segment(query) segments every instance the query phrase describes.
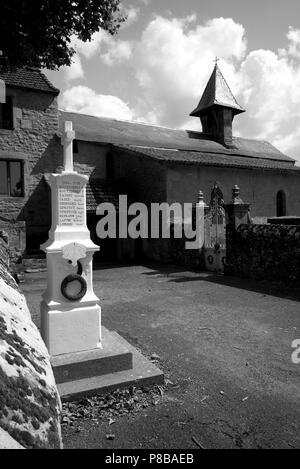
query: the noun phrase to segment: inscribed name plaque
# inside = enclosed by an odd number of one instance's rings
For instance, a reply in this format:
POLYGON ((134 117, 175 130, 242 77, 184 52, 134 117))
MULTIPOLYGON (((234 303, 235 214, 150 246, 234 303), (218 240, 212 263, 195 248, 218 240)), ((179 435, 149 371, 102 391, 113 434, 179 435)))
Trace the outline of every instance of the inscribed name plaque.
POLYGON ((74 180, 64 181, 63 185, 58 187, 58 222, 60 226, 84 226, 86 222, 85 217, 85 205, 84 186, 82 182, 74 180))

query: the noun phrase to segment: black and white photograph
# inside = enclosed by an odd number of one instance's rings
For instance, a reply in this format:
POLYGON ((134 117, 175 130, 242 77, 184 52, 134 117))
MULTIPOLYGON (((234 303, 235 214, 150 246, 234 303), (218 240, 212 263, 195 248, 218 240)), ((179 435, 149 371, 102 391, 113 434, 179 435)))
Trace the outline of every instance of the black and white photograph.
POLYGON ((0 0, 0 449, 75 450, 97 450, 98 466, 202 465, 209 450, 300 450, 300 4, 298 0, 5 0, 0 0))

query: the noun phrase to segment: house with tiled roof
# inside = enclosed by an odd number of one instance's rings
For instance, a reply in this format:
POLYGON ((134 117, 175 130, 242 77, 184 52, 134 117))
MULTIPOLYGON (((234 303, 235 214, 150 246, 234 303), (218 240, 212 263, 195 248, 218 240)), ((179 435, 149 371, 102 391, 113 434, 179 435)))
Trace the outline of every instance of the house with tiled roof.
POLYGON ((49 227, 50 210, 49 203, 49 191, 46 182, 41 173, 44 172, 44 168, 37 171, 37 164, 51 157, 51 149, 59 126, 57 106, 57 97, 60 91, 54 87, 40 70, 31 68, 25 68, 21 70, 0 70, 0 78, 5 84, 5 102, 0 102, 0 228, 10 232, 10 243, 18 250, 24 251, 26 247, 37 246, 41 238, 46 237, 46 231, 49 227))
MULTIPOLYGON (((76 136, 74 147, 74 159, 75 169, 89 176, 89 183, 87 187, 87 202, 88 224, 96 241, 95 229, 97 222, 96 207, 102 202, 111 202, 117 206, 119 194, 127 194, 130 201, 150 202, 166 202, 195 203, 200 189, 204 194, 204 200, 209 203, 212 188, 217 182, 225 201, 230 201, 232 188, 236 184, 240 187, 243 200, 251 205, 251 215, 254 220, 265 221, 271 216, 300 215, 300 168, 296 166, 294 160, 281 152, 268 142, 238 137, 233 135, 233 122, 244 110, 236 100, 219 68, 216 64, 199 103, 190 115, 199 119, 199 131, 179 130, 133 122, 91 116, 58 110, 57 105, 58 91, 39 70, 33 69, 0 73, 0 78, 5 80, 7 92, 7 102, 0 105, 0 220, 9 218, 26 223, 27 250, 36 250, 41 242, 45 240, 51 223, 49 190, 47 186, 47 174, 61 170, 63 161, 61 140, 65 121, 72 121, 76 136)), ((121 256, 123 252, 117 240, 108 245, 102 242, 102 252, 121 256)), ((137 252, 142 253, 145 246, 138 245, 137 252)), ((148 242, 147 254, 151 256, 152 249, 148 242)), ((159 259, 159 252, 154 256, 159 259)))

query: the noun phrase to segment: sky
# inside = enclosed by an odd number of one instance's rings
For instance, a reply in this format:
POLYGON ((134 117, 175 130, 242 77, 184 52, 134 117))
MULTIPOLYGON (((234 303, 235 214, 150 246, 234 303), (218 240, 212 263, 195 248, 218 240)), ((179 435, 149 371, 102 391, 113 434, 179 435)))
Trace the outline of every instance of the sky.
POLYGON ((57 72, 47 71, 47 76, 61 91, 59 98, 59 108, 87 114, 141 122, 173 128, 182 128, 202 131, 199 118, 190 118, 189 113, 197 106, 214 66, 214 60, 216 56, 220 59, 218 64, 238 102, 247 112, 235 117, 233 131, 236 136, 266 140, 300 163, 300 0, 122 0, 122 9, 128 19, 121 27, 118 34, 113 37, 102 31, 95 33, 91 42, 83 43, 74 38, 72 42, 77 52, 70 67, 64 67, 57 72))

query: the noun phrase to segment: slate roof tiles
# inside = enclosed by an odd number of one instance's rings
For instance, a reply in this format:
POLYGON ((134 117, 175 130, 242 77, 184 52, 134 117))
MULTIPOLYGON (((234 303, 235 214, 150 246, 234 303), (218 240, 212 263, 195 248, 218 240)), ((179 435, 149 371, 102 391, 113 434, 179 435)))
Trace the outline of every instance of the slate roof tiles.
POLYGON ((213 106, 222 106, 231 108, 234 111, 234 115, 245 111, 238 103, 230 89, 226 81, 217 64, 216 64, 209 80, 199 103, 197 107, 190 115, 199 117, 204 111, 213 106))
POLYGON ((59 94, 59 90, 53 86, 44 74, 39 69, 35 68, 26 67, 21 69, 11 70, 0 69, 0 79, 4 80, 7 86, 11 86, 20 88, 24 88, 51 93, 57 95, 59 94))
MULTIPOLYGON (((241 168, 245 164, 255 167, 266 166, 265 160, 273 161, 272 167, 280 166, 284 161, 290 168, 294 168, 294 160, 281 152, 272 145, 265 141, 233 137, 234 148, 227 148, 220 143, 200 132, 185 130, 178 130, 132 122, 122 121, 106 118, 90 116, 71 112, 60 111, 60 135, 62 135, 65 120, 73 121, 73 127, 76 133, 76 139, 89 142, 93 142, 105 145, 109 144, 120 146, 154 148, 150 156, 158 157, 160 153, 163 160, 167 159, 164 149, 171 150, 178 150, 182 155, 174 153, 174 160, 183 161, 187 158, 187 153, 193 153, 193 162, 199 158, 213 164, 218 156, 225 158, 224 163, 229 164, 231 160, 237 163, 244 158, 250 159, 241 164, 241 168), (256 161, 262 159, 262 164, 256 161)), ((168 158, 172 155, 168 152, 168 158)))
POLYGON ((209 153, 168 149, 132 146, 133 145, 114 145, 113 147, 115 151, 120 153, 124 152, 128 154, 133 154, 155 159, 155 160, 172 164, 200 165, 209 166, 234 167, 249 169, 275 170, 288 171, 296 171, 300 174, 300 167, 296 167, 285 161, 276 161, 268 159, 235 156, 231 155, 223 155, 216 153, 209 153))

